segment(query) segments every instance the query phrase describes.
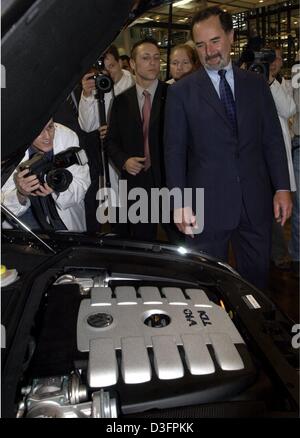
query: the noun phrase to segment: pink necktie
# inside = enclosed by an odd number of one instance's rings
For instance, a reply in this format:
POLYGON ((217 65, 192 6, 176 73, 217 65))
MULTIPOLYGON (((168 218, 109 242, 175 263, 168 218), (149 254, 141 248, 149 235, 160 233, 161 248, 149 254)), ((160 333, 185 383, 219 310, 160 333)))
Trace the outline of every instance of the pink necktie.
POLYGON ((143 126, 144 148, 144 155, 146 159, 144 163, 145 167, 144 170, 150 169, 149 168, 151 164, 149 145, 149 127, 151 108, 151 96, 149 92, 145 90, 144 89, 143 94, 145 99, 144 102, 142 110, 143 126))

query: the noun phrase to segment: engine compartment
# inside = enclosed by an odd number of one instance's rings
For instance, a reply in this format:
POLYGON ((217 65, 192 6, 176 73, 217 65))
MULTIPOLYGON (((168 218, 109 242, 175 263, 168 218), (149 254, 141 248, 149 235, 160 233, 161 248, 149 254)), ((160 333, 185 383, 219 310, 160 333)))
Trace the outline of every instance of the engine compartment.
POLYGON ((281 378, 291 381, 295 373, 294 354, 290 350, 286 322, 277 312, 269 300, 238 277, 223 269, 199 259, 173 257, 167 254, 129 252, 119 253, 109 250, 93 250, 86 248, 72 248, 36 268, 25 282, 17 285, 20 289, 29 291, 22 318, 5 361, 5 398, 14 396, 15 416, 32 418, 49 417, 72 418, 95 418, 176 416, 185 417, 245 417, 274 415, 289 411, 292 416, 295 408, 277 371, 269 366, 280 363, 281 378), (16 364, 21 357, 23 362, 17 371, 16 364), (16 383, 16 390, 8 391, 16 383), (276 342, 281 350, 274 349, 276 342))
POLYGON ((215 294, 203 289, 178 287, 159 282, 155 285, 132 285, 132 281, 110 281, 111 286, 94 286, 98 279, 89 278, 69 280, 71 276, 63 275, 48 288, 40 307, 31 337, 36 340, 25 376, 26 386, 22 386, 21 392, 24 396, 19 405, 17 416, 33 418, 42 417, 104 417, 109 418, 168 408, 232 401, 242 395, 258 381, 258 369, 238 330, 215 294))

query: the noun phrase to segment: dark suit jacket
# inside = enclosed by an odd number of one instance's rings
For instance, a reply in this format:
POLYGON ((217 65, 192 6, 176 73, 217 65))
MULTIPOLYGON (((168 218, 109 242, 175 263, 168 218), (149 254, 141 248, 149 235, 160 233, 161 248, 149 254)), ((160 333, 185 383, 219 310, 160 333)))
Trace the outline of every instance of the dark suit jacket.
MULTIPOLYGON (((136 86, 134 86, 117 96, 114 100, 111 111, 108 135, 105 145, 108 156, 118 168, 121 173, 121 178, 127 180, 128 188, 137 187, 149 188, 145 184, 143 170, 136 177, 129 174, 122 168, 128 158, 135 156, 144 157, 144 146, 142 126, 142 122, 138 102, 136 86)), ((164 108, 167 85, 159 81, 152 104, 149 129, 149 144, 151 160, 151 170, 155 187, 160 187, 164 181, 163 148, 163 122, 164 108)))
POLYGON ((166 108, 165 137, 165 155, 167 182, 168 188, 179 187, 204 188, 204 230, 233 230, 238 224, 243 203, 252 224, 259 224, 271 220, 272 208, 272 191, 280 189, 290 189, 287 161, 282 133, 274 102, 268 86, 263 78, 258 75, 234 67, 235 97, 238 127, 238 139, 234 136, 218 95, 204 67, 169 87, 166 108))

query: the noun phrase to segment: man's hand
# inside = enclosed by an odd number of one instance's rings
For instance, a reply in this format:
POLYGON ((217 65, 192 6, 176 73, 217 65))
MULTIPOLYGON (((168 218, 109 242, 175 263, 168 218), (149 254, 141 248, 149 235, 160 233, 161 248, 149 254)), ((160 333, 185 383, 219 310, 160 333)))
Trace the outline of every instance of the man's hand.
POLYGON ((36 175, 31 175, 26 177, 30 171, 29 170, 29 169, 25 169, 17 172, 15 176, 15 182, 17 189, 18 193, 25 197, 25 198, 29 196, 29 195, 36 196, 33 192, 39 188, 40 187, 40 183, 36 175))
POLYGON ((92 91, 96 89, 95 85, 95 81, 92 77, 93 75, 90 71, 90 73, 85 74, 82 79, 83 96, 88 97, 92 95, 92 91))
POLYGON ((102 141, 106 138, 108 129, 108 126, 106 125, 101 126, 99 129, 98 128, 100 134, 100 138, 102 141))
POLYGON ((38 190, 36 191, 36 195, 40 196, 45 197, 52 193, 53 193, 54 190, 51 187, 50 188, 46 182, 44 184, 40 184, 38 190))
POLYGON ((273 201, 273 207, 275 220, 283 226, 288 218, 291 216, 292 210, 292 200, 291 193, 288 191, 277 191, 274 196, 273 201))
POLYGON ((130 174, 135 176, 136 175, 144 168, 144 164, 143 163, 146 159, 146 157, 131 157, 125 162, 124 167, 126 171, 130 174))
POLYGON ((28 196, 42 196, 44 197, 48 195, 53 192, 53 189, 49 187, 47 183, 41 184, 36 175, 25 176, 29 174, 29 169, 24 169, 24 170, 17 172, 15 176, 15 182, 17 189, 19 201, 23 204, 28 196))
POLYGON ((194 236, 194 230, 198 229, 198 226, 196 221, 196 217, 193 212, 191 207, 185 207, 183 208, 178 208, 174 210, 174 222, 177 227, 179 231, 193 238, 194 236))

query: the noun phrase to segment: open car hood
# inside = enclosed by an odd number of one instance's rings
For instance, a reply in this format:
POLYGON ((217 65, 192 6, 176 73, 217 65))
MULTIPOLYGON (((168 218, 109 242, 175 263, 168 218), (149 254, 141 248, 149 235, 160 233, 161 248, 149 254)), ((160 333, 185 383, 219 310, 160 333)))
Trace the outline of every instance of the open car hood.
POLYGON ((126 24, 148 8, 155 6, 164 1, 105 0, 65 1, 55 0, 3 0, 2 5, 2 70, 5 86, 2 91, 2 161, 9 167, 17 164, 30 144, 87 70, 111 43, 126 24))

